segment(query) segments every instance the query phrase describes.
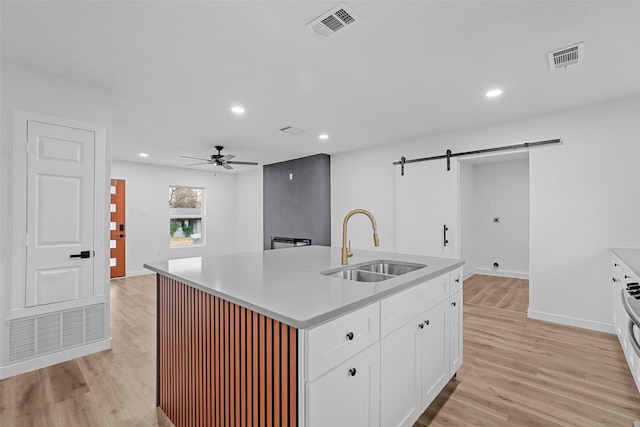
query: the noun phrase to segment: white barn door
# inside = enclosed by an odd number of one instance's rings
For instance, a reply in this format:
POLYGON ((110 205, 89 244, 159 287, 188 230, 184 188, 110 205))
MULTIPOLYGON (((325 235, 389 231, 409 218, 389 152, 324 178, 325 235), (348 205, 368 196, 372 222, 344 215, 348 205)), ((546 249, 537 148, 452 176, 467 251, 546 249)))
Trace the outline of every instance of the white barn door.
POLYGON ((96 202, 94 193, 95 153, 96 134, 91 131, 37 121, 29 120, 27 124, 27 234, 25 303, 27 307, 85 298, 94 297, 94 239, 96 202))
POLYGON ((457 160, 451 159, 451 170, 447 171, 445 159, 408 164, 405 168, 405 174, 401 177, 401 166, 396 166, 396 178, 397 252, 430 256, 453 258, 459 258, 459 224, 458 215, 459 165, 457 160), (445 226, 447 227, 445 240, 445 226))

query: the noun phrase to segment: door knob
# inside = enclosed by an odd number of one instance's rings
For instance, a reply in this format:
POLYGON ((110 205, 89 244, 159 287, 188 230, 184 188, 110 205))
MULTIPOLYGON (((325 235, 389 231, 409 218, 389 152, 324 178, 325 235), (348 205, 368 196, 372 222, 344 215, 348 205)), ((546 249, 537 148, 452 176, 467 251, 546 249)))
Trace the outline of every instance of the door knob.
POLYGON ((76 254, 72 254, 71 253, 70 258, 82 258, 80 259, 90 258, 91 254, 90 251, 81 251, 80 253, 76 254))
POLYGON ((119 234, 119 237, 122 238, 124 237, 124 234, 119 234))

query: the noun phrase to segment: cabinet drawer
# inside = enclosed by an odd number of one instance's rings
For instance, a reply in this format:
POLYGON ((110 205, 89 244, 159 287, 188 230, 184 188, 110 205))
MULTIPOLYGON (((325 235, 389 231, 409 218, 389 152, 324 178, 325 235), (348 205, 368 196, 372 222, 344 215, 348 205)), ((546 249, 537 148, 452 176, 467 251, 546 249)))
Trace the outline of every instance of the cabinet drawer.
POLYGON ((311 381, 332 368, 345 361, 362 350, 379 340, 380 334, 380 307, 378 302, 368 306, 307 331, 306 337, 308 361, 305 376, 307 381, 311 381))
POLYGON ((380 344, 377 343, 338 366, 317 380, 306 384, 306 425, 310 427, 316 426, 321 427, 376 427, 380 426, 379 414, 380 406, 380 344))
POLYGON ((463 270, 461 266, 455 270, 449 272, 450 282, 450 294, 451 296, 455 294, 461 290, 463 285, 463 270))
POLYGON ((425 311, 436 305, 444 299, 448 299, 449 295, 449 273, 443 275, 411 288, 385 299, 381 303, 381 335, 385 336, 403 325, 425 311))

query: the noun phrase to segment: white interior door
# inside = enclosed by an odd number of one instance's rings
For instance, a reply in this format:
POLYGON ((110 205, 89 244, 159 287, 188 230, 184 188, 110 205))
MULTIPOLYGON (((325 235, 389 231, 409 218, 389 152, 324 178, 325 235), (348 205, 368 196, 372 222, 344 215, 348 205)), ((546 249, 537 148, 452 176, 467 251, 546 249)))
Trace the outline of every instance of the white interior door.
POLYGON ((458 160, 451 159, 451 170, 447 171, 446 160, 427 161, 405 165, 405 174, 401 177, 401 167, 396 167, 396 178, 397 252, 431 256, 454 258, 459 258, 458 239, 459 232, 458 217, 458 160), (447 227, 445 240, 445 226, 447 227))
POLYGON ((36 121, 29 120, 27 126, 27 249, 25 302, 27 307, 83 298, 92 297, 94 288, 94 232, 95 210, 94 190, 95 132, 36 121))

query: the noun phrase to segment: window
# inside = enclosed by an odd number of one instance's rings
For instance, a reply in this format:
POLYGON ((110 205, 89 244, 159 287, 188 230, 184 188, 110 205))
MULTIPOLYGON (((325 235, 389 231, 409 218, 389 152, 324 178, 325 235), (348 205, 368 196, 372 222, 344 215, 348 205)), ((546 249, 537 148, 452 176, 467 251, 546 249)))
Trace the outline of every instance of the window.
POLYGON ((204 245, 203 234, 203 189, 191 187, 177 187, 171 186, 169 189, 169 212, 170 234, 170 247, 184 247, 204 245))

